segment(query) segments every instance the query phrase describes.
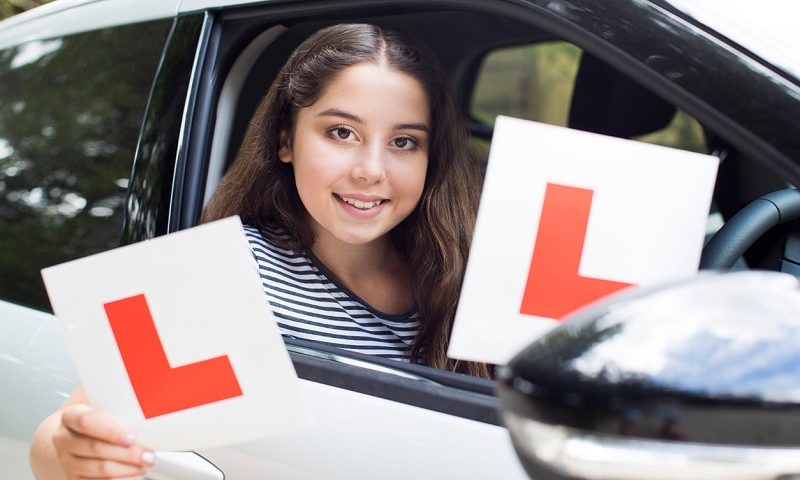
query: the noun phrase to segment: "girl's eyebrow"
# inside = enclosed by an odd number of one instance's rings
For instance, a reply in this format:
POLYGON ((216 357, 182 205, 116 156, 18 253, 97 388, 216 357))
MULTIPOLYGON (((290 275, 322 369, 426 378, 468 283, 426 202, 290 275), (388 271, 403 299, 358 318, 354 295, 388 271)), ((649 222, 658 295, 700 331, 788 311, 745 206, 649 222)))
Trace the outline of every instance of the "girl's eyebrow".
POLYGON ((321 117, 330 116, 339 117, 351 120, 357 123, 363 123, 363 120, 359 117, 353 114, 335 108, 331 108, 323 111, 317 114, 316 117, 321 117))
MULTIPOLYGON (((343 118, 362 124, 365 122, 358 116, 335 108, 329 108, 315 115, 318 117, 324 117, 329 116, 343 118)), ((426 133, 430 133, 430 129, 425 123, 407 123, 403 124, 399 124, 395 125, 395 129, 409 129, 422 131, 426 133)))
POLYGON ((430 130, 426 124, 420 123, 411 123, 407 124, 399 124, 395 126, 395 129, 401 130, 402 129, 409 129, 422 131, 429 134, 430 130))

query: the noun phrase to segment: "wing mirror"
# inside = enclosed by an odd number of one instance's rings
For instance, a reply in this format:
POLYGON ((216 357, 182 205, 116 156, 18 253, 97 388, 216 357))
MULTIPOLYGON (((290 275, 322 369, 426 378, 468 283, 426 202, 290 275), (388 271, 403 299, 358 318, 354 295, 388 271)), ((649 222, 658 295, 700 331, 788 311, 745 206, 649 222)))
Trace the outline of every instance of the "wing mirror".
POLYGON ((767 272, 740 272, 732 273, 705 273, 686 283, 625 293, 577 313, 561 326, 529 346, 498 372, 503 418, 511 434, 515 448, 529 476, 538 480, 555 479, 692 479, 751 479, 800 480, 800 280, 795 276, 767 272))

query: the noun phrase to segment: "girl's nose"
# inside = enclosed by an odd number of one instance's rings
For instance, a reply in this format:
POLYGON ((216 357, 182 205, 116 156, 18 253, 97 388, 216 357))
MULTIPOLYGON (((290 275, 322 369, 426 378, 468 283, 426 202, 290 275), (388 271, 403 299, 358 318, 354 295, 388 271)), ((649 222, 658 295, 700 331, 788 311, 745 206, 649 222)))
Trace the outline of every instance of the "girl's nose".
POLYGON ((359 149, 356 160, 353 166, 352 173, 353 178, 370 183, 375 183, 385 179, 384 158, 385 152, 381 145, 365 145, 363 149, 359 149))

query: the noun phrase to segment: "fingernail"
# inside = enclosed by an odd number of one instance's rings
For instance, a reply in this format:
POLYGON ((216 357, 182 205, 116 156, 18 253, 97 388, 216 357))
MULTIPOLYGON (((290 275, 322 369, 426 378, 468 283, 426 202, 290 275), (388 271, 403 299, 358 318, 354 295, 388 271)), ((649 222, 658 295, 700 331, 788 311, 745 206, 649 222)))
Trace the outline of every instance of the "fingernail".
POLYGON ((124 445, 129 446, 134 444, 136 439, 135 435, 132 433, 126 433, 122 435, 121 440, 124 445))
POLYGON ((144 453, 143 451, 141 458, 143 462, 144 463, 150 465, 154 465, 155 461, 155 456, 153 452, 149 451, 145 451, 144 453))

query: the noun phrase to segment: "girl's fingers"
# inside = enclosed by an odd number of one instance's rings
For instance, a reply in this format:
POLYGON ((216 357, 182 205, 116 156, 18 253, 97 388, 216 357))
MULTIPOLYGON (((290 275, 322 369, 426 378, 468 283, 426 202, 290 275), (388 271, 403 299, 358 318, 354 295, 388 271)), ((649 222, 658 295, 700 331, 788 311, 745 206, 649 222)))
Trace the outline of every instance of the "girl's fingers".
POLYGON ((58 453, 59 462, 69 478, 92 479, 106 479, 140 478, 154 464, 154 453, 134 443, 133 435, 125 428, 108 415, 97 411, 86 405, 73 405, 62 412, 61 425, 53 434, 53 443, 58 453))
POLYGON ((155 458, 153 452, 136 445, 128 447, 123 447, 87 437, 79 437, 72 445, 70 452, 73 456, 92 459, 104 459, 145 468, 153 466, 155 458))
POLYGON ((97 411, 87 405, 81 404, 69 407, 62 412, 62 424, 70 430, 77 433, 122 446, 132 446, 135 442, 135 435, 108 415, 97 411))
POLYGON ((147 468, 109 460, 105 460, 93 458, 84 458, 76 456, 72 456, 69 461, 68 470, 72 474, 74 478, 89 479, 114 479, 130 477, 142 477, 146 472, 147 468))

